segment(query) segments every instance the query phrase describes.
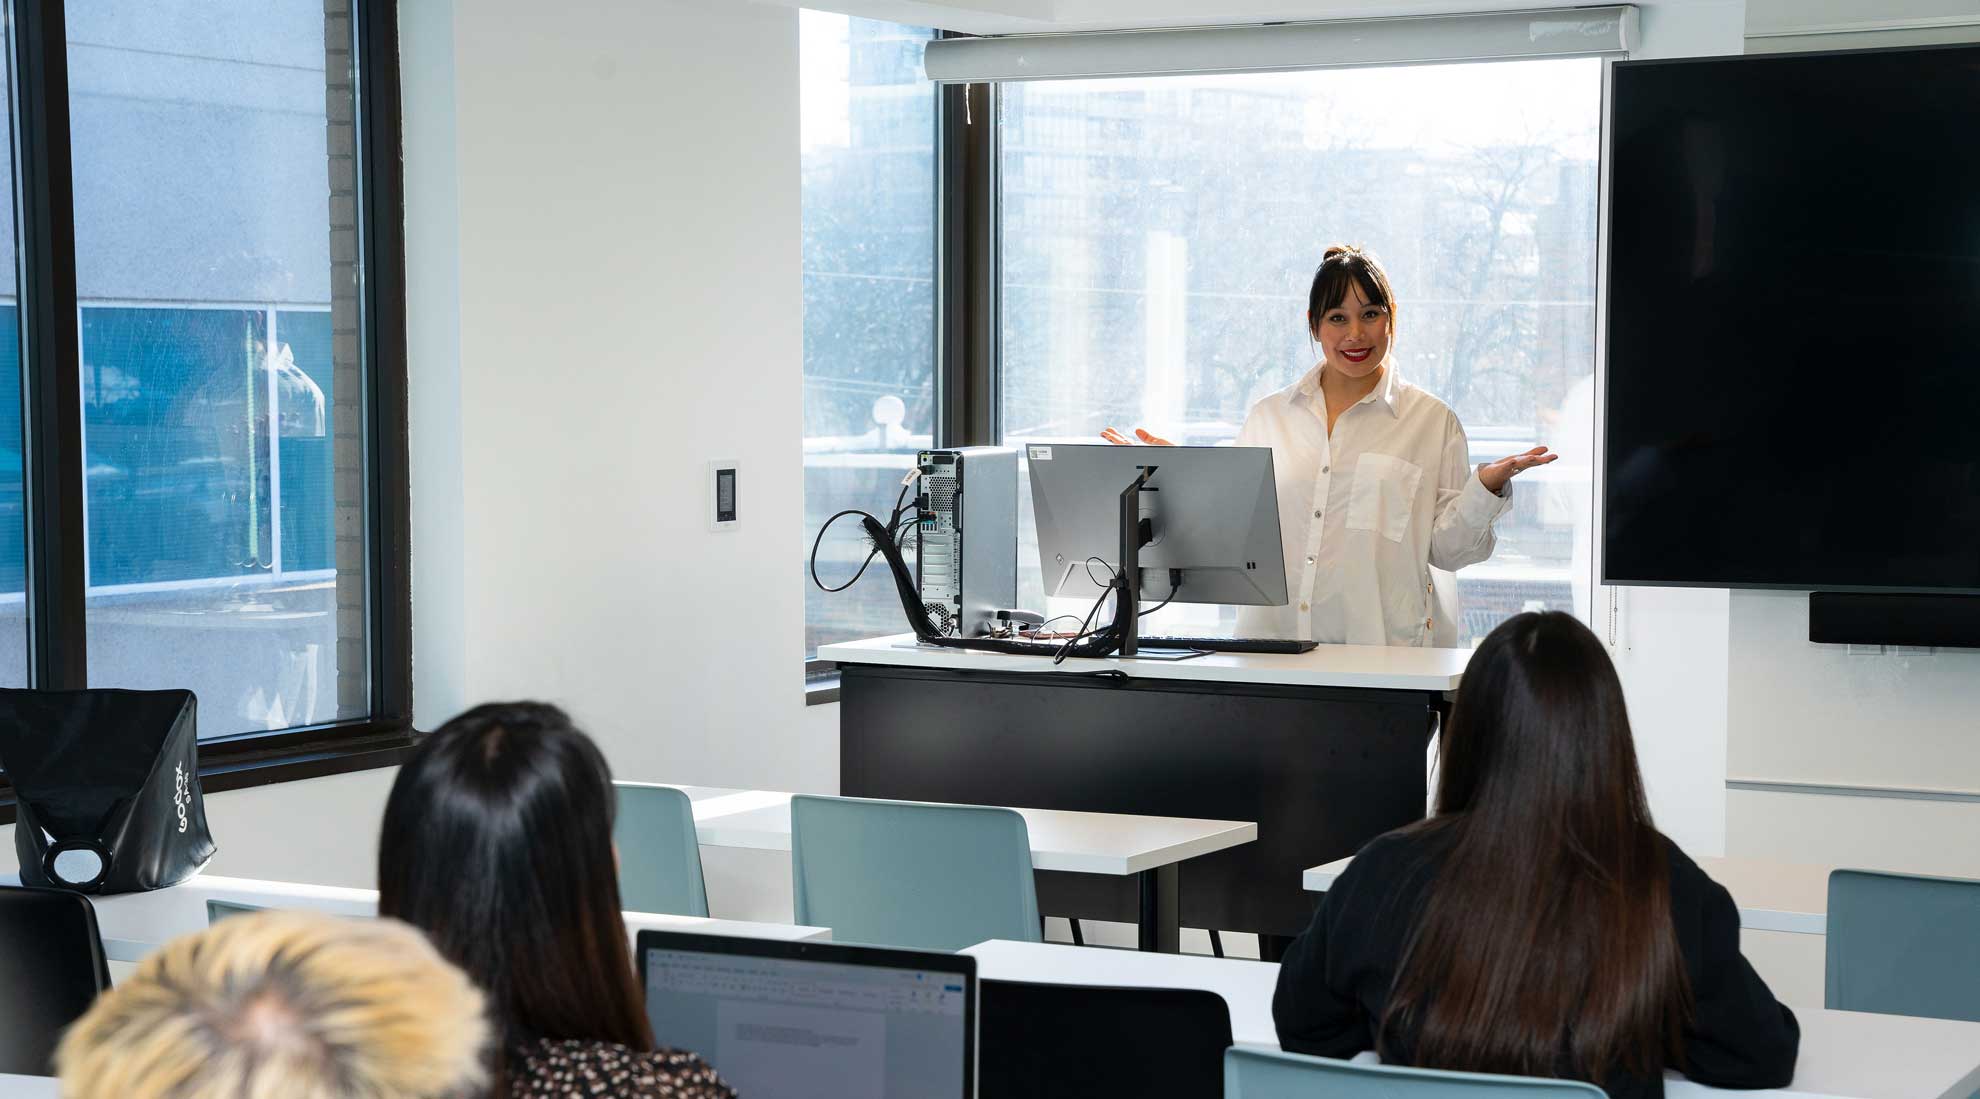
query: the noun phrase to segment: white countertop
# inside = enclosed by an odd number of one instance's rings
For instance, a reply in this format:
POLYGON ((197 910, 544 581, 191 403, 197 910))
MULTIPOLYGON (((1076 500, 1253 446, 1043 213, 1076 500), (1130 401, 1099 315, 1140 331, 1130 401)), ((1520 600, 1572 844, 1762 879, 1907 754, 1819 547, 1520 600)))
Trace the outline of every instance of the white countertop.
MULTIPOLYGON (((1246 822, 1018 808, 1014 810, 1025 818, 1035 869, 1113 875, 1131 875, 1257 840, 1257 824, 1246 822)), ((790 794, 770 791, 720 791, 704 789, 690 795, 699 839, 702 845, 788 851, 791 846, 790 794)))
POLYGON ((1444 692, 1456 690, 1472 650, 1324 644, 1310 652, 1298 655, 1214 653, 1185 660, 1121 658, 1069 659, 1055 667, 1049 656, 1014 655, 919 645, 911 633, 819 647, 817 659, 846 664, 866 664, 938 669, 1071 674, 1116 671, 1136 678, 1300 686, 1390 689, 1444 692))
MULTIPOLYGON (((1706 874, 1728 890, 1739 910, 1743 929, 1821 935, 1826 933, 1827 881, 1831 867, 1777 862, 1762 859, 1701 857, 1694 860, 1706 874)), ((1326 891, 1353 860, 1349 857, 1305 870, 1301 882, 1307 891, 1326 891)))
MULTIPOLYGON (((1788 1090, 1733 1092, 1703 1086, 1674 1075, 1667 1076, 1666 1095, 1672 1099, 1698 1099, 1705 1096, 1842 1097, 1849 1099, 1968 1099, 1980 1085, 1980 1023, 1829 1010, 1792 1003, 1803 1032, 1796 1075, 1788 1090)), ((1230 1008, 1235 1042, 1278 1048, 1270 1007, 1279 966, 1261 962, 993 940, 961 951, 977 958, 979 978, 1111 986, 1209 989, 1222 996, 1230 1008)))

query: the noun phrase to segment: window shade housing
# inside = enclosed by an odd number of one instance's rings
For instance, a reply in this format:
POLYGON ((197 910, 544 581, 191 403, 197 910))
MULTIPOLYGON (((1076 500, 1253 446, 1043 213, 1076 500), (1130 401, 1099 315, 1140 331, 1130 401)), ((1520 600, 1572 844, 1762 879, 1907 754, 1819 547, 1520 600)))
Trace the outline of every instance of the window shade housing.
POLYGON ((941 39, 928 43, 923 62, 928 79, 943 84, 1289 71, 1356 66, 1438 63, 1626 54, 1637 38, 1637 8, 1624 6, 1238 26, 941 39))

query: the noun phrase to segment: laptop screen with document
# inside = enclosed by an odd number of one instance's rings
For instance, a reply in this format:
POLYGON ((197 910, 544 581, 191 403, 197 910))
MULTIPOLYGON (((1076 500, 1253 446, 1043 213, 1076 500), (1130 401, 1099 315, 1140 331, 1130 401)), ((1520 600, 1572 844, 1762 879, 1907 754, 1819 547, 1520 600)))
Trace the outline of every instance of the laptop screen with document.
POLYGON ((974 1091, 976 1006, 975 960, 967 956, 807 942, 789 942, 642 930, 638 937, 638 955, 648 1014, 658 1045, 698 1052, 738 1094, 753 1099, 793 1099, 828 1094, 856 1099, 967 1099, 974 1091))

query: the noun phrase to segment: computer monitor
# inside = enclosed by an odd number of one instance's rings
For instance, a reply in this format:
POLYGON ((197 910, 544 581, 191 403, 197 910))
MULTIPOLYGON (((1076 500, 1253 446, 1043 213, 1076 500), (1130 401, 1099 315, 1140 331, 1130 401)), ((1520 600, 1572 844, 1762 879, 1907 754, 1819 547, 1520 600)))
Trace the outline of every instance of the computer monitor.
POLYGON ((638 965, 656 1043, 700 1053, 738 1094, 753 1099, 795 1099, 826 1094, 862 1099, 969 1099, 976 1085, 976 959, 965 955, 643 930, 637 936, 638 965))
POLYGON ((1177 446, 1031 445, 1026 448, 1045 594, 1097 598, 1121 563, 1121 495, 1151 467, 1138 492, 1139 517, 1147 521, 1144 544, 1139 547, 1137 596, 1140 600, 1239 605, 1282 605, 1288 602, 1272 455, 1270 448, 1177 446), (1177 570, 1183 583, 1171 589, 1170 570, 1177 570))

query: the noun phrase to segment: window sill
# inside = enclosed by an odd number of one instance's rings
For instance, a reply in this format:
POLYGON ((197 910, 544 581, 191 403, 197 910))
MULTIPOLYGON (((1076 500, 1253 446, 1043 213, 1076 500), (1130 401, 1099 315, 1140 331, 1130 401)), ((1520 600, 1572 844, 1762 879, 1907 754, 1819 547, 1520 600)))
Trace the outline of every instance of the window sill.
MULTIPOLYGON (((353 725, 328 726, 271 734, 250 734, 204 742, 199 748, 202 795, 400 765, 409 757, 423 735, 407 726, 389 723, 366 723, 353 725)), ((16 804, 11 782, 0 776, 0 826, 16 821, 16 804)))
POLYGON ((806 680, 806 707, 825 704, 833 704, 839 702, 840 690, 840 680, 836 673, 828 677, 806 680))

